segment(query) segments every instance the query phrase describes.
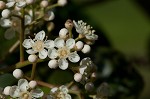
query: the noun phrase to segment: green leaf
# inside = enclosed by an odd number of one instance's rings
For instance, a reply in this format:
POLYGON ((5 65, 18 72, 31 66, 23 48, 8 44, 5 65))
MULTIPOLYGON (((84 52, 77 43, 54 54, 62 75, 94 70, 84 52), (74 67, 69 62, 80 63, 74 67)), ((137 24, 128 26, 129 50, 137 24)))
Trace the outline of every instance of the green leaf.
POLYGON ((14 78, 12 74, 7 73, 7 74, 0 75, 0 87, 3 87, 10 86, 17 82, 18 81, 14 78))

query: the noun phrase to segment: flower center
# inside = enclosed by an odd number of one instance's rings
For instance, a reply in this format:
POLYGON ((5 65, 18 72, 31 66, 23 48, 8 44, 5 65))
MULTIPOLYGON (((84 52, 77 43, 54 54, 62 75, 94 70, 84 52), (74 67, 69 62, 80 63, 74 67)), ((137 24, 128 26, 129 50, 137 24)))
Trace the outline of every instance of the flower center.
POLYGON ((35 41, 34 45, 32 47, 34 50, 38 52, 44 49, 44 42, 39 40, 40 41, 35 41))
POLYGON ((29 99, 30 95, 29 96, 29 92, 25 92, 21 94, 21 99, 29 99))
POLYGON ((65 96, 63 92, 58 92, 56 97, 58 97, 55 99, 65 99, 65 96))
POLYGON ((70 51, 67 47, 63 47, 58 49, 58 53, 60 58, 67 58, 70 52, 70 51))

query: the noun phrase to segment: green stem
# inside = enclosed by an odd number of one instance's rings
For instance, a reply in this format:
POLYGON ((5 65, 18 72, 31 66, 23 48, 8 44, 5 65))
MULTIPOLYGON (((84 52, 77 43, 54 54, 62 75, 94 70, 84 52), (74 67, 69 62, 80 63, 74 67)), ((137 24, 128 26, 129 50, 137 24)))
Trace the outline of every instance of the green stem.
POLYGON ((20 38, 20 62, 23 62, 24 60, 24 46, 23 48, 22 44, 24 40, 24 27, 25 29, 24 24, 24 9, 22 9, 22 16, 21 21, 21 25, 20 38))
POLYGON ((32 66, 31 79, 32 81, 34 79, 35 75, 36 68, 37 62, 34 62, 32 66))
MULTIPOLYGON (((41 86, 50 88, 57 87, 56 85, 50 84, 42 81, 36 80, 34 80, 38 83, 37 84, 41 86)), ((32 80, 32 79, 26 76, 24 76, 24 78, 30 81, 32 80)))
MULTIPOLYGON (((14 70, 16 68, 20 68, 33 64, 27 60, 28 61, 19 62, 14 65, 10 66, 6 68, 0 68, 0 72, 10 72, 14 70)), ((47 60, 42 60, 40 59, 36 62, 38 63, 46 61, 47 60)))
POLYGON ((77 95, 78 99, 83 99, 81 95, 81 92, 80 91, 70 90, 69 89, 69 93, 77 95))
POLYGON ((70 29, 68 30, 69 34, 69 37, 72 38, 72 29, 70 29))
POLYGON ((52 5, 48 7, 47 6, 47 10, 49 10, 58 6, 59 6, 57 3, 52 5))

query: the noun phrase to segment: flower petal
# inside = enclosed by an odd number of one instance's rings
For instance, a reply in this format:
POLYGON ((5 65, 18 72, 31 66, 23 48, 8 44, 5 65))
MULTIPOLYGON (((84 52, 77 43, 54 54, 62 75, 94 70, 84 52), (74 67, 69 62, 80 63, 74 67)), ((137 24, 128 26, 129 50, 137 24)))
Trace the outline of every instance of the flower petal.
POLYGON ((34 43, 35 42, 31 39, 26 39, 24 40, 22 45, 26 48, 29 49, 27 48, 31 48, 34 43))
POLYGON ((59 87, 60 91, 66 94, 68 93, 68 90, 66 86, 63 85, 59 87))
POLYGON ((12 86, 9 91, 10 96, 14 98, 21 96, 20 95, 20 88, 19 90, 18 86, 12 86))
POLYGON ((25 23, 23 24, 27 25, 31 23, 32 21, 32 17, 28 15, 25 15, 25 23))
POLYGON ((45 59, 47 57, 48 53, 46 49, 43 49, 43 50, 39 52, 39 58, 41 59, 45 59))
POLYGON ((59 68, 63 70, 66 70, 68 67, 68 61, 65 59, 60 59, 59 61, 58 59, 59 64, 59 68))
POLYGON ((41 89, 37 88, 39 89, 35 89, 31 91, 32 97, 37 98, 39 98, 43 96, 44 94, 44 93, 41 89))
POLYGON ((24 0, 18 0, 20 1, 16 2, 16 6, 22 8, 26 6, 26 1, 24 0))
POLYGON ((50 92, 53 93, 55 93, 58 89, 59 88, 55 87, 53 88, 52 88, 50 92))
POLYGON ((71 49, 75 46, 75 40, 71 38, 66 41, 66 46, 71 49))
POLYGON ((54 41, 55 46, 58 48, 60 48, 64 46, 65 44, 64 40, 60 38, 56 38, 54 41))
POLYGON ((54 41, 52 40, 46 40, 48 41, 44 41, 44 47, 49 48, 47 49, 51 48, 54 48, 55 44, 54 46, 54 41))
POLYGON ((73 52, 69 54, 68 58, 71 62, 75 63, 79 61, 80 60, 80 56, 76 53, 78 52, 73 52))
POLYGON ((87 69, 87 66, 85 65, 79 68, 79 70, 80 74, 84 74, 85 69, 87 69))
POLYGON ((18 82, 18 86, 21 92, 25 92, 29 89, 29 85, 27 80, 25 79, 20 79, 18 82))
POLYGON ((48 49, 48 57, 52 59, 53 59, 57 58, 58 54, 56 49, 54 48, 52 49, 48 49))
POLYGON ((3 27, 11 27, 12 23, 10 19, 2 19, 1 17, 0 21, 0 25, 3 27))
POLYGON ((32 49, 30 49, 25 51, 29 54, 33 54, 38 53, 32 49))
POLYGON ((45 36, 45 32, 43 30, 39 32, 35 35, 35 40, 43 40, 45 36))
POLYGON ((97 40, 98 39, 98 35, 97 35, 93 33, 91 34, 86 34, 85 37, 90 40, 97 40))
POLYGON ((72 98, 70 94, 65 94, 65 99, 72 99, 72 98))
POLYGON ((13 1, 9 1, 11 2, 6 3, 6 7, 9 8, 14 6, 15 2, 13 1))

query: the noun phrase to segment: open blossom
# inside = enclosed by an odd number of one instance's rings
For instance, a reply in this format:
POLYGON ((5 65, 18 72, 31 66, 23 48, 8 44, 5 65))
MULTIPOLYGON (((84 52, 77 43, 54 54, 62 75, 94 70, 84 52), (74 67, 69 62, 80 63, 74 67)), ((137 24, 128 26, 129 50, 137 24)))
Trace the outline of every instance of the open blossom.
POLYGON ((28 81, 25 79, 20 79, 18 82, 18 86, 11 86, 10 91, 9 89, 9 94, 12 98, 25 99, 34 99, 32 98, 37 99, 43 96, 44 93, 43 92, 41 89, 34 89, 30 88, 28 81))
POLYGON ((31 37, 30 39, 25 39, 23 43, 23 46, 28 49, 25 51, 29 54, 32 54, 39 53, 39 58, 41 59, 45 59, 46 58, 48 53, 46 49, 44 48, 50 49, 48 48, 53 48, 54 46, 54 41, 50 40, 46 40, 44 41, 45 36, 45 32, 43 31, 41 31, 36 34, 34 39, 32 41, 31 37))
POLYGON ((20 8, 22 8, 26 6, 26 0, 7 0, 6 6, 9 8, 14 6, 14 5, 20 8))
POLYGON ((80 60, 80 56, 78 55, 76 51, 73 51, 72 53, 71 49, 73 49, 75 45, 75 40, 71 38, 69 40, 68 38, 66 42, 63 40, 65 39, 57 38, 54 40, 54 43, 56 47, 56 48, 49 49, 48 52, 48 57, 51 59, 56 59, 57 57, 58 61, 58 64, 60 69, 64 70, 68 68, 68 61, 66 59, 68 58, 71 62, 75 63, 79 61, 80 60))
POLYGON ((47 96, 47 99, 72 99, 71 95, 67 93, 69 92, 66 86, 63 85, 58 88, 56 87, 51 89, 50 93, 51 94, 47 96))
POLYGON ((95 30, 94 29, 93 31, 91 26, 86 24, 86 23, 81 20, 80 20, 77 22, 73 20, 74 25, 76 30, 79 34, 81 34, 87 38, 85 39, 92 40, 97 40, 98 38, 98 37, 95 33, 94 35, 95 30))

